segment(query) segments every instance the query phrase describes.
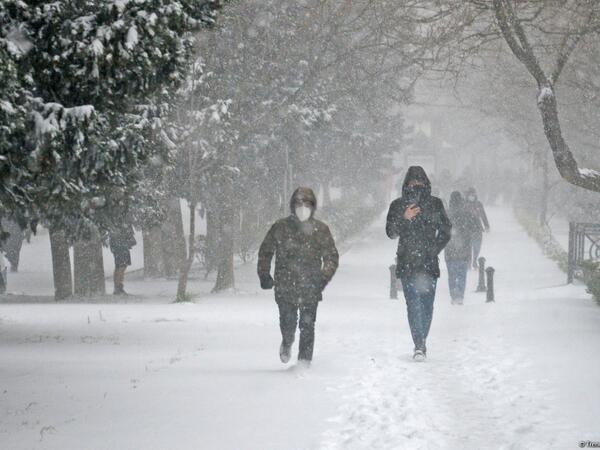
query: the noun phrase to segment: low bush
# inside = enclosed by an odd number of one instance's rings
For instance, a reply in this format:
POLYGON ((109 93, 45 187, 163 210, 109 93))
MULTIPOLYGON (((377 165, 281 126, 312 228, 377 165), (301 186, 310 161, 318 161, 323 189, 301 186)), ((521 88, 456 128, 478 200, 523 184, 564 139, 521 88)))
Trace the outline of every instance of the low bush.
POLYGON ((585 261, 581 263, 582 275, 583 280, 587 287, 587 292, 591 294, 600 305, 600 262, 592 261, 585 261))

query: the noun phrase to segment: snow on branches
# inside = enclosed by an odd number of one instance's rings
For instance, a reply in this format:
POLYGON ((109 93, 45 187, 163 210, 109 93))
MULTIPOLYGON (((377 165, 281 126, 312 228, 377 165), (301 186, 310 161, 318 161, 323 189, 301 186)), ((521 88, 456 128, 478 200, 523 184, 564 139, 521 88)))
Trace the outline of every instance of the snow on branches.
POLYGON ((152 156, 169 150, 160 137, 164 118, 173 107, 172 96, 187 75, 198 28, 213 23, 215 12, 221 5, 220 0, 151 0, 94 2, 7 0, 0 3, 0 54, 3 64, 0 68, 0 204, 6 210, 0 210, 0 216, 22 209, 36 215, 50 224, 73 230, 80 229, 82 221, 104 229, 105 222, 97 218, 103 209, 125 206, 138 184, 142 170, 152 156))

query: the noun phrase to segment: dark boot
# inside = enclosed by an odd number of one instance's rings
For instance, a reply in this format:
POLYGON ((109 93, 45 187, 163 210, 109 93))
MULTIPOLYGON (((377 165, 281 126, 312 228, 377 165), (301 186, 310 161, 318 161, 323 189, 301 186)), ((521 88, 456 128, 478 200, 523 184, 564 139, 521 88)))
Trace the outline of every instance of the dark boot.
POLYGON ((124 289, 124 280, 126 267, 115 268, 114 275, 114 295, 127 295, 124 289))
POLYGON ((279 351, 280 360, 284 363, 287 363, 291 357, 291 348, 295 339, 295 333, 297 325, 298 306, 283 301, 278 303, 280 319, 280 329, 282 337, 282 340, 279 351))

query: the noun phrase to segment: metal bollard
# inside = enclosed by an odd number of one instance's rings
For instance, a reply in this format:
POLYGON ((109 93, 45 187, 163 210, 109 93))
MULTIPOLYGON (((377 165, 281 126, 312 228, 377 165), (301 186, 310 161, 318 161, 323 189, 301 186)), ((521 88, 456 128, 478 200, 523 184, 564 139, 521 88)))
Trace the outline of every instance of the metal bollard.
POLYGON ((487 279, 487 297, 486 302, 495 302, 494 289, 494 274, 495 270, 493 267, 489 267, 486 269, 487 279))
POLYGON ((484 257, 480 257, 479 259, 478 257, 479 276, 479 280, 476 292, 486 292, 485 273, 485 264, 486 260, 484 257))
POLYGON ((397 277, 396 276, 396 265, 392 265, 389 267, 390 273, 390 299, 397 299, 398 297, 397 277))

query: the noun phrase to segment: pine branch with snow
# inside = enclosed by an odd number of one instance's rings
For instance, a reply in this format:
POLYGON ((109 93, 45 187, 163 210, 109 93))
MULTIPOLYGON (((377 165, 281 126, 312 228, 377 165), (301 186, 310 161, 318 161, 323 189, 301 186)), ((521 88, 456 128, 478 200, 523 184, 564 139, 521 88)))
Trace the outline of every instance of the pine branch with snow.
POLYGON ((73 233, 90 226, 106 229, 112 220, 121 220, 140 181, 143 168, 152 157, 166 155, 167 145, 155 145, 165 117, 173 106, 169 96, 185 79, 193 52, 193 46, 199 29, 214 22, 215 12, 221 5, 219 0, 137 1, 92 2, 7 0, 0 5, 0 50, 8 63, 0 71, 0 81, 3 85, 0 107, 1 130, 0 135, 2 187, 0 202, 7 211, 24 210, 73 233))

